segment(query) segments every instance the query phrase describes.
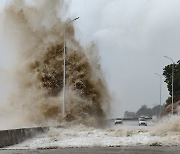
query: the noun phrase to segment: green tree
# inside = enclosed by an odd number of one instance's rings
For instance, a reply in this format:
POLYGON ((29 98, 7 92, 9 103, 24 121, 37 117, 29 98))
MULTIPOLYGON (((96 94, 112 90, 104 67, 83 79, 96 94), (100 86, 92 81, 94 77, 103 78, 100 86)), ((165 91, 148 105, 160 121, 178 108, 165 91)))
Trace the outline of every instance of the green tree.
MULTIPOLYGON (((173 86, 174 86, 173 90, 174 94, 174 102, 178 101, 180 98, 180 60, 176 63, 178 64, 174 64, 174 82, 173 86)), ((166 102, 167 102, 166 106, 167 105, 171 103, 172 93, 172 68, 173 64, 171 64, 166 66, 165 66, 163 70, 163 74, 165 78, 165 81, 163 81, 167 83, 167 86, 170 96, 167 100, 166 102)))
POLYGON ((151 109, 146 106, 147 105, 142 105, 140 109, 136 112, 136 114, 138 117, 141 116, 147 116, 151 117, 152 116, 151 109))

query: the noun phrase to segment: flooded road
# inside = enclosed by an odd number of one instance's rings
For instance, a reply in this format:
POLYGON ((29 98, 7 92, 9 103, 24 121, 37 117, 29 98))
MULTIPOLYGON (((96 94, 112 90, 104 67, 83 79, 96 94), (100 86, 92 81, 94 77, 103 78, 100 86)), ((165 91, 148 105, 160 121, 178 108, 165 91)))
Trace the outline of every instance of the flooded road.
POLYGON ((50 154, 48 153, 55 154, 60 154, 58 153, 65 154, 71 154, 69 153, 78 154, 116 154, 178 154, 179 152, 180 147, 158 147, 140 146, 137 146, 133 147, 114 147, 100 148, 102 147, 94 148, 68 148, 58 149, 34 150, 0 150, 0 153, 3 154, 50 154))
MULTIPOLYGON (((167 118, 163 119, 157 123, 150 121, 147 122, 148 126, 138 126, 138 121, 125 121, 121 124, 115 125, 113 122, 104 128, 98 128, 87 126, 81 124, 77 125, 71 125, 63 127, 50 127, 49 131, 43 134, 37 136, 33 138, 27 140, 19 144, 8 147, 6 147, 6 150, 26 150, 49 149, 56 149, 60 150, 69 148, 75 150, 72 148, 84 148, 93 149, 96 147, 108 148, 111 147, 140 147, 138 146, 151 147, 158 146, 160 149, 168 146, 173 148, 180 146, 180 137, 179 124, 180 116, 173 116, 173 118, 167 118)), ((44 152, 40 150, 39 152, 41 153, 44 152)))

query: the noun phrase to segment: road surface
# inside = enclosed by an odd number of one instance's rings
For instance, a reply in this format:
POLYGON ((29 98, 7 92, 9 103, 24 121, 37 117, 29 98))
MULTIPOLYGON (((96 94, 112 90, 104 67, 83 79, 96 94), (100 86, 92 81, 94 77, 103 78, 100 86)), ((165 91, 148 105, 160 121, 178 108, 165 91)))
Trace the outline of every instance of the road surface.
POLYGON ((57 149, 53 149, 35 150, 0 150, 0 153, 3 154, 72 154, 70 153, 77 154, 179 154, 180 152, 180 147, 176 146, 172 147, 160 147, 142 146, 138 146, 134 147, 116 147, 98 148, 71 148, 57 149))

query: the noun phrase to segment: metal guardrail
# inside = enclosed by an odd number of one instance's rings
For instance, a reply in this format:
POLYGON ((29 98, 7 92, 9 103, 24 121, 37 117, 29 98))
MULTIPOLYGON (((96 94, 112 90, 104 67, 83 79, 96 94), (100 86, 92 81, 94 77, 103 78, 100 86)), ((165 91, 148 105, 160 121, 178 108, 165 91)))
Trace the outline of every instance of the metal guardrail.
MULTIPOLYGON (((127 121, 125 120, 130 121, 133 120, 131 121, 135 120, 138 120, 140 118, 118 118, 119 119, 120 119, 127 121)), ((151 120, 153 118, 150 117, 148 118, 144 118, 147 120, 151 120)), ((118 119, 116 118, 111 118, 113 119, 107 119, 111 121, 112 120, 118 119)))

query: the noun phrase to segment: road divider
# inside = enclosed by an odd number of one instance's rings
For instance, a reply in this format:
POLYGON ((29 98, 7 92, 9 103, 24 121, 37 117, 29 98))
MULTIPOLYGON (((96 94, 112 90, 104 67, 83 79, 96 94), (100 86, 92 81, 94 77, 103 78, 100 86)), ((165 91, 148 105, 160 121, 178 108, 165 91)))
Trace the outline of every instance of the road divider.
POLYGON ((1 130, 0 133, 0 148, 7 147, 5 146, 9 146, 20 143, 24 141, 29 138, 33 137, 38 134, 43 133, 49 130, 49 127, 36 127, 32 128, 25 128, 17 129, 5 130, 1 130))

